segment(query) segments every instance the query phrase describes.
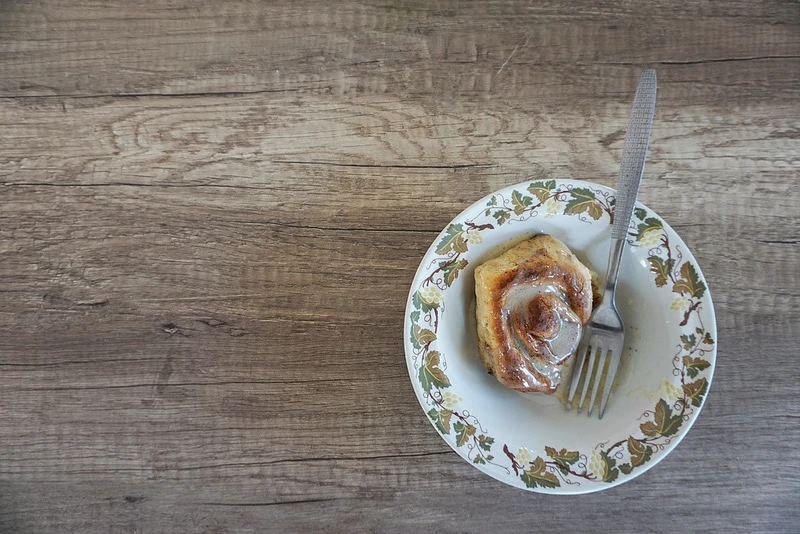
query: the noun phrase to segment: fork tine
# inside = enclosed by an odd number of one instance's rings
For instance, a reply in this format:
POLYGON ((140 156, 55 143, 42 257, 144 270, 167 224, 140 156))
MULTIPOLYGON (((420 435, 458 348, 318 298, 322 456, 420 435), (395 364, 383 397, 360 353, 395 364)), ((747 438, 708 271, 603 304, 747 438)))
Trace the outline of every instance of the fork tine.
POLYGON ((577 410, 578 414, 581 411, 585 401, 588 388, 589 385, 592 380, 593 372, 595 366, 597 349, 593 345, 589 347, 589 363, 585 373, 583 387, 581 396, 577 410))
POLYGON ((596 372, 595 373, 592 380, 592 385, 591 398, 588 410, 588 415, 591 416, 597 395, 600 388, 600 382, 601 382, 604 370, 608 361, 608 353, 611 352, 606 349, 600 348, 602 349, 598 349, 599 355, 596 372))
POLYGON ((612 351, 611 359, 602 397, 599 412, 599 419, 602 419, 605 411, 606 405, 608 401, 613 383, 618 369, 621 358, 621 350, 612 351))
POLYGON ((583 367, 585 362, 586 352, 588 351, 589 347, 584 339, 579 345, 576 355, 576 361, 573 370, 568 398, 567 401, 567 407, 571 409, 576 392, 583 373, 583 367))

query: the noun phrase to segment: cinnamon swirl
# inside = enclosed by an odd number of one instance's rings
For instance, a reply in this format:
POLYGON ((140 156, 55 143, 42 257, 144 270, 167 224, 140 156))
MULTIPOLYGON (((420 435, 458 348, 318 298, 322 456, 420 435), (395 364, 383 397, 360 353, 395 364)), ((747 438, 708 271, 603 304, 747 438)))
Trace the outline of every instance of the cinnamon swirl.
POLYGON ((593 302, 592 274, 562 242, 543 233, 521 243, 498 257, 485 262, 475 269, 475 279, 477 328, 480 356, 485 366, 505 386, 523 392, 555 393, 562 381, 562 374, 571 364, 571 357, 579 342, 582 328, 590 318, 593 302))

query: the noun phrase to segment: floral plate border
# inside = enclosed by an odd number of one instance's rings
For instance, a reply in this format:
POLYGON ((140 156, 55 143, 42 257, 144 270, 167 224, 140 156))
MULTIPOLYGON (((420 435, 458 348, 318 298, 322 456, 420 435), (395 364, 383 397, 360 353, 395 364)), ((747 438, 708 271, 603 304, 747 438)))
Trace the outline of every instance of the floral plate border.
POLYGON ((485 234, 505 225, 518 224, 538 217, 573 216, 584 222, 613 221, 614 190, 596 184, 574 180, 542 180, 518 184, 488 196, 466 210, 446 227, 430 248, 418 270, 408 298, 405 325, 405 347, 410 376, 419 400, 430 421, 446 442, 466 460, 493 477, 513 486, 544 493, 584 493, 602 490, 630 479, 645 471, 669 452, 685 435, 700 412, 712 378, 716 351, 715 341, 716 329, 713 307, 703 276, 691 254, 674 231, 656 213, 637 203, 629 234, 631 246, 647 249, 647 260, 656 290, 675 293, 670 311, 680 319, 680 338, 674 340, 673 375, 679 379, 679 386, 669 382, 665 395, 639 417, 638 432, 599 444, 589 452, 548 445, 542 450, 531 450, 524 447, 512 451, 506 443, 497 443, 491 431, 467 409, 448 375, 446 356, 438 347, 439 325, 444 313, 444 294, 469 264, 464 256, 472 246, 481 244, 485 234))

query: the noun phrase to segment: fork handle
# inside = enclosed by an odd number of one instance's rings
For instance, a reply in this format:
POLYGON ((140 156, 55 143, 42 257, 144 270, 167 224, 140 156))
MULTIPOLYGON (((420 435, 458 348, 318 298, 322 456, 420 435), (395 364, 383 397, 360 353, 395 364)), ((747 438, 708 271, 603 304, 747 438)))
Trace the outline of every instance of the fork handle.
POLYGON ((612 242, 607 273, 607 280, 603 301, 614 296, 621 259, 643 172, 652 128, 655 109, 657 79, 655 70, 649 69, 643 72, 640 78, 628 123, 624 144, 615 204, 614 219, 612 230, 612 242))
POLYGON ((648 146, 653 124, 656 96, 656 70, 648 69, 643 72, 641 76, 628 122, 624 143, 616 197, 612 238, 625 240, 627 233, 643 173, 648 146))
POLYGON ((624 238, 620 239, 612 238, 611 249, 609 257, 605 290, 603 294, 602 300, 604 303, 609 299, 613 299, 616 289, 617 282, 622 255, 626 242, 624 238))

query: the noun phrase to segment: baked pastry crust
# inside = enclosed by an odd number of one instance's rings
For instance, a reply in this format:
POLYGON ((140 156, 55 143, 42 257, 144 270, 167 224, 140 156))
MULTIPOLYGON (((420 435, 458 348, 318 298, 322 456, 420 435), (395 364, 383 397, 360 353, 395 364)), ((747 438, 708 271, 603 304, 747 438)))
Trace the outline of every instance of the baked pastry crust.
POLYGON ((503 384, 517 391, 555 393, 562 381, 562 374, 572 366, 571 357, 579 341, 582 327, 589 321, 593 303, 592 274, 561 241, 549 235, 541 234, 517 245, 503 254, 478 266, 475 271, 476 312, 479 352, 484 365, 503 384))

